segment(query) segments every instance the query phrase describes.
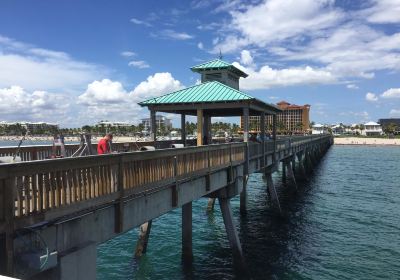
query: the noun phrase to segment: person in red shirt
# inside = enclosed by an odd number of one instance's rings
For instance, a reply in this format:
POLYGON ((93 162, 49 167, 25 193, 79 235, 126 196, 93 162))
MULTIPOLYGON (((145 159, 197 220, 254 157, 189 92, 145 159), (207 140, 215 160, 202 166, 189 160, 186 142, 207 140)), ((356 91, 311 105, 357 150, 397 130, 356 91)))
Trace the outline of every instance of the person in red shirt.
POLYGON ((111 143, 113 136, 112 134, 108 133, 103 138, 99 140, 97 148, 98 155, 111 153, 111 143))

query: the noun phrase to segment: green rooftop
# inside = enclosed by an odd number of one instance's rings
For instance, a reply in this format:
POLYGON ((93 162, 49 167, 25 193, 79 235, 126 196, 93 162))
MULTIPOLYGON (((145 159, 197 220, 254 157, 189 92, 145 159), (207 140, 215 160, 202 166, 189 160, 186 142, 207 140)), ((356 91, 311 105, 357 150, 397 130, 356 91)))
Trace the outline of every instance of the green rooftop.
POLYGON ((230 87, 217 81, 210 81, 212 82, 207 82, 177 91, 158 97, 147 100, 139 103, 139 105, 143 106, 165 104, 188 103, 222 102, 237 101, 254 99, 253 97, 245 93, 230 87))
POLYGON ((190 68, 193 72, 201 72, 209 70, 228 69, 229 69, 243 77, 247 77, 248 75, 233 65, 220 59, 215 59, 198 65, 197 65, 190 68))

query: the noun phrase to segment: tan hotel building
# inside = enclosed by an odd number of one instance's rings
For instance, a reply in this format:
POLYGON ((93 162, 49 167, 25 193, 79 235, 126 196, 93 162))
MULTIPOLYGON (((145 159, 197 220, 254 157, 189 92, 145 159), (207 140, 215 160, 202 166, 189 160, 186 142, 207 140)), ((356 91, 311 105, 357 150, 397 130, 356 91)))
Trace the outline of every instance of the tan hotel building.
MULTIPOLYGON (((283 132, 304 133, 309 131, 309 117, 310 105, 306 104, 302 106, 289 103, 285 101, 280 101, 282 102, 277 103, 278 107, 284 111, 277 114, 277 130, 283 132)), ((249 116, 249 130, 253 132, 260 132, 260 127, 259 123, 260 121, 260 116, 249 116)), ((271 130, 273 122, 272 114, 265 117, 266 123, 266 129, 271 130)), ((243 126, 243 121, 241 117, 241 129, 243 126)))

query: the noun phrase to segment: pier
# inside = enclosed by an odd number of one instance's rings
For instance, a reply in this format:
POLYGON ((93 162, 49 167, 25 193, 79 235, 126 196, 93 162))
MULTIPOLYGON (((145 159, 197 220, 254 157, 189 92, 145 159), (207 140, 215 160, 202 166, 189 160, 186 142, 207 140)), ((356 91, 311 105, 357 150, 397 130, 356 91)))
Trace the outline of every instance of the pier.
MULTIPOLYGON (((229 199, 240 194, 245 198, 247 176, 256 172, 264 173, 268 182, 269 193, 279 209, 279 202, 271 175, 282 165, 288 180, 296 181, 293 170, 295 164, 305 177, 332 144, 332 136, 320 136, 302 136, 261 143, 233 143, 141 152, 134 152, 86 157, 24 162, 0 165, 0 197, 3 204, 0 214, 0 220, 2 273, 19 276, 21 262, 32 266, 30 273, 35 274, 36 279, 95 279, 96 271, 96 246, 101 243, 133 228, 137 227, 178 207, 182 207, 182 230, 183 234, 182 253, 184 257, 192 257, 191 240, 191 202, 202 197, 217 198, 220 205, 233 253, 234 261, 240 264, 242 258, 241 247, 232 218, 229 199), (42 257, 31 252, 26 252, 26 241, 37 236, 46 244, 46 254, 47 262, 41 269, 33 260, 42 257)), ((241 208, 245 209, 246 199, 241 199, 241 208)), ((297 185, 289 184, 292 188, 297 185)))

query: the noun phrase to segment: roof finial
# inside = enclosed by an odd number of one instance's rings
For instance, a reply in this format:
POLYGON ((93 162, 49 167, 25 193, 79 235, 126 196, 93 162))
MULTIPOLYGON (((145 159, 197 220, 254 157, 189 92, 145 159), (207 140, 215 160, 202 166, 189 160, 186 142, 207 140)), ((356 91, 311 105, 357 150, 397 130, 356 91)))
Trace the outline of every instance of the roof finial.
POLYGON ((222 54, 221 49, 219 49, 219 58, 221 61, 223 57, 222 54))

